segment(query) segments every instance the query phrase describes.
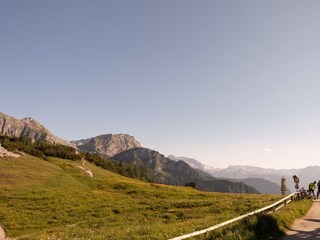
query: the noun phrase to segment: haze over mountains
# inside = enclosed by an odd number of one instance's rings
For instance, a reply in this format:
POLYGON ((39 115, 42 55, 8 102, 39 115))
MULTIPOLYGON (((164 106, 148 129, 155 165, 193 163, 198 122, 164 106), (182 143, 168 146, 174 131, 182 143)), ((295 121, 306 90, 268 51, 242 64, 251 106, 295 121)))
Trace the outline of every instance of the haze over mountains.
POLYGON ((294 186, 295 185, 291 176, 295 175, 299 176, 300 180, 300 187, 304 187, 307 188, 310 182, 316 181, 320 180, 320 166, 309 166, 304 168, 298 169, 282 169, 278 170, 274 169, 268 169, 250 166, 229 166, 228 168, 222 169, 215 169, 210 171, 211 174, 218 177, 242 179, 251 178, 262 178, 278 184, 281 182, 281 177, 286 177, 286 183, 287 187, 291 192, 295 191, 294 186))
POLYGON ((295 191, 294 186, 295 185, 292 178, 293 175, 298 175, 300 179, 300 187, 304 187, 307 188, 310 182, 316 181, 320 180, 320 166, 309 166, 304 168, 296 169, 276 169, 264 168, 252 166, 230 166, 226 168, 216 168, 205 165, 198 161, 194 159, 183 157, 176 157, 170 154, 169 158, 176 160, 181 160, 185 161, 195 168, 206 172, 218 178, 223 178, 231 180, 234 179, 237 181, 241 181, 245 183, 250 186, 254 187, 262 193, 280 193, 280 188, 281 178, 284 177, 286 178, 287 193, 295 191))
MULTIPOLYGON (((256 189, 261 193, 268 193, 279 194, 280 190, 280 187, 279 182, 275 182, 265 179, 264 180, 262 176, 254 176, 254 177, 249 174, 245 177, 239 178, 235 175, 230 174, 230 175, 219 174, 215 175, 215 173, 221 173, 219 172, 224 170, 222 169, 216 168, 205 165, 198 161, 194 159, 185 157, 177 157, 173 155, 169 155, 168 157, 173 160, 176 161, 184 161, 194 168, 207 173, 213 176, 220 178, 226 179, 230 181, 241 182, 256 189)), ((286 192, 289 193, 290 191, 286 192)))
POLYGON ((133 136, 126 134, 106 134, 80 140, 69 142, 59 138, 53 134, 37 121, 31 118, 25 118, 20 120, 10 116, 0 113, 0 135, 5 135, 15 137, 28 137, 35 141, 42 140, 52 143, 70 146, 86 152, 95 153, 105 158, 109 158, 115 161, 121 161, 125 163, 138 165, 147 169, 150 178, 156 181, 168 184, 177 185, 183 185, 188 182, 195 182, 199 190, 230 192, 245 192, 256 193, 256 189, 262 193, 280 193, 280 180, 282 176, 286 177, 288 189, 294 190, 290 183, 292 175, 297 174, 300 178, 301 182, 301 186, 307 186, 308 183, 319 178, 320 166, 308 167, 303 169, 279 170, 269 169, 247 166, 233 166, 223 169, 207 166, 194 159, 183 157, 176 157, 172 155, 166 157, 160 153, 149 149, 143 148, 140 142, 136 140, 133 136))

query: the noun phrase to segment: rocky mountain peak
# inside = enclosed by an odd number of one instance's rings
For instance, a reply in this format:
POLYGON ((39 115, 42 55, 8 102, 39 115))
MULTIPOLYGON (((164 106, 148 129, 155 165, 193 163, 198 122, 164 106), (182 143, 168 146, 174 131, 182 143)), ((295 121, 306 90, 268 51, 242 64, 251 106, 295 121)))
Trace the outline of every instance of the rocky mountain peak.
POLYGON ((115 155, 126 150, 134 148, 139 148, 141 147, 141 143, 136 140, 133 136, 126 134, 120 133, 122 134, 106 134, 86 139, 72 141, 80 150, 99 154, 100 155, 107 158, 115 155))
POLYGON ((41 123, 30 117, 24 118, 20 120, 0 112, 0 135, 4 135, 12 137, 29 137, 32 141, 36 141, 41 140, 46 141, 50 143, 60 144, 68 146, 75 147, 75 145, 67 141, 61 139, 54 135, 41 124, 41 123))

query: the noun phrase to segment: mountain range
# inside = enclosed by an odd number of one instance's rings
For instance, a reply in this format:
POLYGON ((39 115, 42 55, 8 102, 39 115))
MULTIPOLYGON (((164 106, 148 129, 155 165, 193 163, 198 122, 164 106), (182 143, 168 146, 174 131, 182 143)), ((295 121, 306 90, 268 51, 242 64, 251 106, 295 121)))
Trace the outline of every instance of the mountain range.
POLYGON ((299 186, 307 188, 311 182, 320 180, 320 166, 309 166, 304 168, 296 169, 277 169, 265 168, 250 166, 232 165, 226 168, 216 168, 202 164, 202 163, 194 159, 185 157, 176 157, 172 155, 167 156, 174 160, 182 160, 186 162, 195 168, 206 172, 212 175, 217 178, 221 178, 238 181, 241 181, 257 189, 262 193, 279 193, 280 191, 281 178, 283 177, 286 179, 287 193, 294 192, 295 190, 295 184, 293 181, 292 176, 295 175, 299 176, 300 181, 299 186))
POLYGON ((258 191, 252 187, 246 185, 245 183, 227 180, 220 180, 213 177, 210 174, 196 170, 183 161, 174 161, 155 151, 149 149, 143 148, 140 143, 134 137, 127 134, 107 134, 85 139, 77 140, 70 142, 60 139, 54 135, 41 124, 32 118, 25 118, 20 120, 10 116, 1 113, 0 118, 0 135, 5 135, 13 137, 28 137, 35 141, 41 140, 56 144, 71 146, 85 152, 95 153, 105 158, 110 158, 115 161, 122 162, 129 164, 135 164, 148 172, 149 178, 156 182, 174 185, 184 185, 190 183, 195 183, 199 190, 227 192, 252 193, 258 193, 258 191))
MULTIPOLYGON (((184 161, 197 170, 202 172, 206 172, 206 173, 218 178, 226 179, 230 181, 238 182, 242 182, 249 186, 250 186, 256 189, 261 193, 265 193, 278 194, 280 193, 280 185, 276 182, 275 182, 262 178, 262 176, 253 176, 249 174, 246 176, 239 177, 239 175, 235 174, 232 173, 232 171, 228 174, 224 174, 219 171, 221 171, 225 170, 223 169, 216 168, 203 164, 195 159, 184 157, 177 157, 173 155, 170 155, 167 157, 175 161, 184 161)), ((291 193, 290 192, 289 188, 287 193, 291 193)))
POLYGON ((294 184, 291 179, 294 174, 300 176, 300 186, 306 186, 311 182, 320 178, 319 174, 320 170, 319 166, 308 167, 301 169, 284 169, 278 170, 261 168, 249 166, 229 166, 228 168, 220 169, 205 165, 194 159, 183 157, 177 157, 170 155, 167 157, 155 151, 148 149, 142 147, 141 143, 132 136, 127 134, 106 134, 84 139, 69 142, 58 137, 53 134, 40 123, 32 118, 17 119, 0 112, 0 135, 5 135, 15 137, 28 137, 35 141, 41 140, 56 144, 71 146, 85 152, 95 153, 103 157, 130 164, 135 164, 144 167, 148 170, 149 177, 155 181, 175 185, 183 185, 188 182, 195 182, 197 186, 200 190, 212 191, 235 192, 247 192, 256 193, 256 189, 262 193, 280 193, 280 182, 283 175, 287 180, 287 184, 288 192, 294 191, 294 184))
POLYGON ((307 188, 310 182, 317 181, 320 179, 320 166, 309 166, 304 168, 296 169, 269 169, 257 167, 249 166, 230 166, 223 169, 212 169, 208 172, 216 177, 231 178, 235 178, 239 180, 249 178, 261 178, 272 182, 280 185, 282 176, 286 179, 286 185, 288 190, 292 192, 295 191, 295 184, 292 177, 293 175, 297 175, 300 180, 299 186, 307 188))
POLYGON ((184 185, 193 181, 199 190, 208 191, 243 193, 258 193, 258 191, 242 182, 237 182, 226 180, 217 179, 207 174, 198 171, 185 162, 183 161, 174 161, 168 158, 156 151, 144 148, 133 148, 120 153, 110 158, 117 161, 122 161, 128 164, 137 164, 135 165, 146 167, 149 175, 155 182, 173 185, 184 185))

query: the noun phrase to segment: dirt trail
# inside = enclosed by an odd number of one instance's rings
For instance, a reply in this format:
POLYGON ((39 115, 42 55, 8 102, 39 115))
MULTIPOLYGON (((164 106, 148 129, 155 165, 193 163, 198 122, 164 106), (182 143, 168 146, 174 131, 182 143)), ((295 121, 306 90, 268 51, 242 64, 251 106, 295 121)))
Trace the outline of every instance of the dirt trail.
POLYGON ((285 234, 287 235, 281 239, 284 240, 290 240, 311 239, 320 239, 320 200, 315 200, 317 201, 314 201, 312 206, 305 216, 303 218, 295 220, 294 224, 290 227, 290 230, 285 234))
POLYGON ((90 177, 93 177, 93 172, 90 170, 86 168, 85 167, 86 160, 82 159, 82 166, 78 166, 79 168, 83 170, 87 173, 88 173, 90 177))

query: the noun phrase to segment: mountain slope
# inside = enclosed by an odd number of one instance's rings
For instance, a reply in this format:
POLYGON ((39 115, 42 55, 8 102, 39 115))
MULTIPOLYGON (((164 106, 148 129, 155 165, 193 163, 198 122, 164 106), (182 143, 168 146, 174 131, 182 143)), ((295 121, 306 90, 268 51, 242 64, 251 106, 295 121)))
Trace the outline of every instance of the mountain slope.
POLYGON ((143 148, 135 148, 120 153, 112 157, 112 159, 117 161, 121 161, 128 164, 135 164, 139 166, 143 166, 147 168, 149 176, 147 176, 157 182, 164 183, 174 185, 184 185, 189 182, 195 182, 198 189, 206 191, 235 192, 258 193, 254 188, 250 187, 243 183, 239 182, 236 183, 231 181, 225 180, 219 180, 209 176, 206 174, 202 174, 188 165, 188 164, 183 161, 174 161, 155 151, 149 149, 143 148))
POLYGON ((94 137, 86 139, 72 141, 72 143, 76 144, 78 148, 79 149, 83 151, 94 153, 96 153, 103 157, 107 158, 115 155, 123 151, 133 148, 141 147, 141 145, 134 137, 127 134, 104 134, 106 135, 101 135, 94 137))
POLYGON ((54 135, 48 130, 40 123, 32 118, 25 118, 20 120, 2 113, 0 111, 0 135, 4 135, 12 137, 26 137, 30 138, 34 141, 42 140, 51 143, 60 144, 75 147, 75 145, 67 141, 61 139, 54 135))
POLYGON ((163 155, 155 151, 149 149, 143 148, 135 148, 120 153, 110 158, 117 161, 121 161, 128 164, 132 163, 142 167, 146 167, 149 171, 149 175, 148 177, 162 183, 174 185, 183 185, 188 182, 192 181, 194 179, 199 177, 199 173, 188 165, 187 163, 181 161, 175 162, 167 158, 163 155))
POLYGON ((237 198, 230 194, 200 192, 188 187, 176 187, 144 182, 124 177, 102 169, 87 162, 85 167, 93 172, 93 179, 81 167, 81 161, 72 161, 49 157, 46 161, 26 155, 19 158, 0 158, 0 176, 2 176, 0 183, 0 224, 5 230, 9 238, 28 239, 128 239, 128 236, 133 236, 137 239, 167 239, 208 227, 214 222, 222 222, 227 220, 232 216, 240 215, 268 205, 280 199, 280 195, 238 195, 237 198))

